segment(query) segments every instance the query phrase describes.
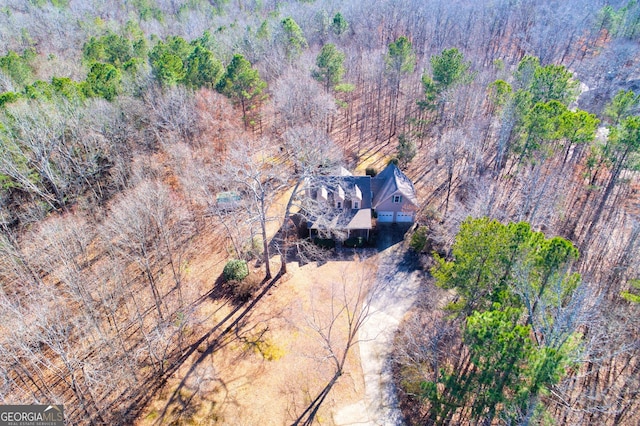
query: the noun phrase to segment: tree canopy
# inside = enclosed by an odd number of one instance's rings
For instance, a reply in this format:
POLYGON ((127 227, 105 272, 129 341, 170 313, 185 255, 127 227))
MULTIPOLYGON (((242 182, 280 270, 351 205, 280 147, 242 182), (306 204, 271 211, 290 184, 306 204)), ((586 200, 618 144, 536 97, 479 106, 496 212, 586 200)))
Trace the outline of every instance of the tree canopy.
POLYGON ((27 49, 20 55, 13 51, 9 51, 6 55, 0 57, 0 69, 6 72, 10 76, 13 81, 19 85, 24 85, 31 81, 33 75, 33 71, 30 64, 31 60, 35 57, 35 50, 31 49, 27 49))
POLYGON ((114 99, 120 90, 120 85, 122 76, 120 70, 110 64, 95 62, 91 67, 86 80, 87 86, 87 94, 90 96, 100 96, 110 101, 114 99))
POLYGON ((528 286, 544 291, 546 285, 553 276, 562 280, 571 262, 578 258, 578 250, 568 241, 560 237, 547 238, 540 232, 534 232, 526 222, 504 224, 485 217, 477 219, 468 219, 461 224, 452 251, 452 260, 448 261, 436 255, 437 264, 431 271, 438 285, 444 288, 454 288, 460 297, 458 301, 449 308, 466 316, 474 311, 488 309, 495 303, 520 307, 523 303, 510 287, 517 278, 513 275, 518 271, 526 270, 528 286))
POLYGON ((331 28, 334 33, 339 36, 345 33, 349 27, 348 23, 341 13, 337 12, 332 19, 331 28))
POLYGON ((292 17, 286 17, 281 22, 281 26, 283 30, 285 38, 284 42, 285 46, 286 55, 289 60, 292 60, 300 55, 303 49, 305 49, 308 45, 307 41, 302 30, 292 17))
POLYGON ((471 63, 465 61, 462 53, 455 47, 450 49, 446 49, 439 55, 433 55, 430 59, 432 71, 431 77, 428 73, 423 74, 422 79, 425 99, 417 103, 424 109, 434 109, 442 96, 447 90, 452 88, 459 84, 464 84, 470 82, 474 76, 469 71, 471 63))
POLYGON ((610 103, 606 107, 604 112, 606 117, 610 120, 614 126, 619 124, 621 120, 625 119, 631 115, 633 111, 637 109, 640 104, 640 95, 636 95, 632 90, 624 91, 626 90, 619 90, 610 103))
POLYGON ((210 87, 215 87, 222 76, 223 70, 222 64, 216 59, 211 51, 206 46, 206 34, 203 38, 197 39, 190 43, 178 36, 168 37, 164 42, 160 41, 154 47, 149 54, 153 74, 163 86, 173 86, 177 84, 183 84, 191 88, 210 87))
POLYGON ((338 50, 334 44, 330 43, 323 46, 316 60, 317 69, 313 73, 313 77, 324 84, 327 91, 341 82, 344 74, 344 64, 345 54, 338 50))
POLYGON ((468 365, 460 369, 449 365, 442 367, 433 381, 424 381, 421 385, 422 395, 429 403, 428 419, 431 424, 449 424, 456 413, 477 422, 492 423, 496 417, 506 422, 515 422, 540 415, 539 397, 560 380, 570 362, 570 354, 576 349, 571 337, 576 330, 564 329, 561 337, 553 334, 558 332, 542 325, 562 320, 556 317, 559 308, 567 305, 576 290, 580 278, 569 272, 571 262, 578 258, 578 250, 568 241, 560 237, 546 238, 542 233, 533 231, 527 222, 503 224, 485 217, 477 219, 468 219, 462 223, 452 250, 452 260, 446 261, 437 255, 438 265, 431 270, 439 286, 455 289, 459 299, 448 307, 464 319, 462 329, 463 340, 469 352, 468 365))
POLYGON ((394 78, 399 78, 400 75, 404 73, 410 73, 414 71, 416 60, 412 44, 406 36, 401 36, 393 42, 388 45, 388 50, 385 59, 386 68, 388 73, 394 78))
POLYGON ((532 94, 532 103, 542 102, 557 101, 567 106, 577 99, 579 82, 573 78, 573 74, 562 65, 550 64, 542 67, 538 57, 526 56, 519 63, 515 76, 519 84, 521 89, 525 90, 532 94))
POLYGON ((260 77, 259 72, 252 67, 251 63, 239 54, 235 54, 226 69, 225 73, 222 77, 217 86, 218 91, 229 97, 237 104, 241 106, 245 122, 248 126, 250 119, 249 112, 256 108, 259 103, 265 98, 263 92, 267 85, 260 77))

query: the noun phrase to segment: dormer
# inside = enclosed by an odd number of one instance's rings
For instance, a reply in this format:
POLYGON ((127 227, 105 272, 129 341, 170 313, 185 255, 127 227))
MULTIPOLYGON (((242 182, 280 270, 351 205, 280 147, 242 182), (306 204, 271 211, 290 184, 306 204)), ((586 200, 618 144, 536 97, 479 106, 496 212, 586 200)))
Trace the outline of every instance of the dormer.
POLYGON ((334 193, 334 198, 335 208, 340 209, 342 209, 344 205, 345 197, 345 193, 343 189, 340 185, 338 185, 334 193))
POLYGON ((317 199, 318 201, 323 200, 321 201, 327 202, 328 200, 328 192, 325 186, 321 186, 318 191, 317 194, 317 199))
POLYGON ((352 204, 352 208, 355 209, 360 209, 360 208, 362 204, 362 193, 358 185, 355 185, 354 198, 353 196, 352 204))

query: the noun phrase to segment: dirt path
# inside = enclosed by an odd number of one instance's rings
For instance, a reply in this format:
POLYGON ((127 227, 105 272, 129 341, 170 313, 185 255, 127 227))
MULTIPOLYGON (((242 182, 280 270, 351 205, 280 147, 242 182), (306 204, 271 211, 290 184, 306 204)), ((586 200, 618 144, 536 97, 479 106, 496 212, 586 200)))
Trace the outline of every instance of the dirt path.
POLYGON ((359 347, 365 386, 365 395, 363 400, 337 410, 334 414, 334 423, 339 426, 358 425, 402 425, 402 419, 397 403, 396 394, 392 381, 389 360, 394 334, 400 322, 415 300, 420 280, 420 272, 411 270, 410 263, 405 261, 405 252, 399 243, 379 253, 379 268, 376 280, 379 291, 370 305, 371 313, 359 331, 360 342, 359 347))

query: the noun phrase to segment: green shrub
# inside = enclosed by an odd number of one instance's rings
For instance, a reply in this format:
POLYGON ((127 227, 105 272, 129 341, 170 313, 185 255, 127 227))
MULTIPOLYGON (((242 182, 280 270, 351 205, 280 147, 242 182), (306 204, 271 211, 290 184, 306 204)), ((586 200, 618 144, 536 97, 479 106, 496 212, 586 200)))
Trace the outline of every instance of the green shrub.
POLYGON ((366 239, 362 237, 351 237, 344 241, 344 246, 354 248, 363 248, 366 243, 366 239))
POLYGON ((20 98, 20 94, 13 92, 5 92, 0 94, 0 107, 2 107, 6 104, 8 103, 12 103, 16 101, 20 98))
POLYGON ((374 177, 377 175, 377 171, 375 168, 371 167, 367 167, 365 171, 365 174, 369 176, 374 177))
POLYGON ((316 245, 322 248, 329 249, 335 248, 335 241, 332 239, 327 239, 315 237, 313 241, 316 245))
POLYGON ((419 253, 423 251, 427 245, 428 240, 427 235, 428 231, 429 231, 428 227, 424 226, 419 226, 411 236, 409 244, 412 250, 419 253))
POLYGON ((223 276, 226 281, 241 281, 249 275, 248 265, 245 260, 233 259, 228 262, 225 266, 223 272, 223 276))

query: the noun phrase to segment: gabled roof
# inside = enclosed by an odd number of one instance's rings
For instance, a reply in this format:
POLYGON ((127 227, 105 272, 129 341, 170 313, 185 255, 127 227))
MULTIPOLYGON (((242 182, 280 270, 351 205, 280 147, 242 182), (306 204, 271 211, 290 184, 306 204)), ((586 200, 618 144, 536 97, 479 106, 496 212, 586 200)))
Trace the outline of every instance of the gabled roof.
POLYGON ((315 197, 321 193, 322 198, 326 200, 328 198, 335 197, 340 200, 356 200, 360 202, 359 208, 371 208, 371 180, 370 176, 339 175, 341 176, 316 176, 311 178, 306 184, 315 197))
POLYGON ((358 229, 372 229, 371 212, 371 176, 356 176, 342 172, 338 175, 326 176, 317 176, 310 178, 306 184, 308 189, 308 196, 317 201, 316 205, 307 213, 310 229, 322 230, 343 231, 358 229), (337 208, 337 201, 341 202, 342 208, 337 208))
POLYGON ((348 170, 341 166, 337 168, 335 173, 334 174, 338 176, 353 176, 353 174, 348 170))
POLYGON ((343 168, 337 170, 335 175, 313 177, 306 181, 307 196, 314 200, 323 202, 317 202, 314 208, 307 212, 308 225, 310 229, 323 230, 339 230, 372 229, 371 210, 390 198, 394 195, 402 194, 402 208, 408 207, 406 202, 418 207, 418 203, 413 184, 395 165, 391 164, 373 179, 369 176, 354 176, 343 168))
POLYGON ((371 209, 360 209, 356 210, 347 210, 336 212, 332 212, 335 214, 328 214, 315 218, 315 220, 309 224, 309 229, 322 230, 345 230, 368 229, 372 229, 371 213, 371 209))
POLYGON ((415 189, 410 179, 394 164, 389 164, 386 168, 372 179, 372 189, 374 193, 374 197, 372 205, 375 208, 393 195, 399 192, 408 201, 418 207, 418 202, 415 193, 415 189))

